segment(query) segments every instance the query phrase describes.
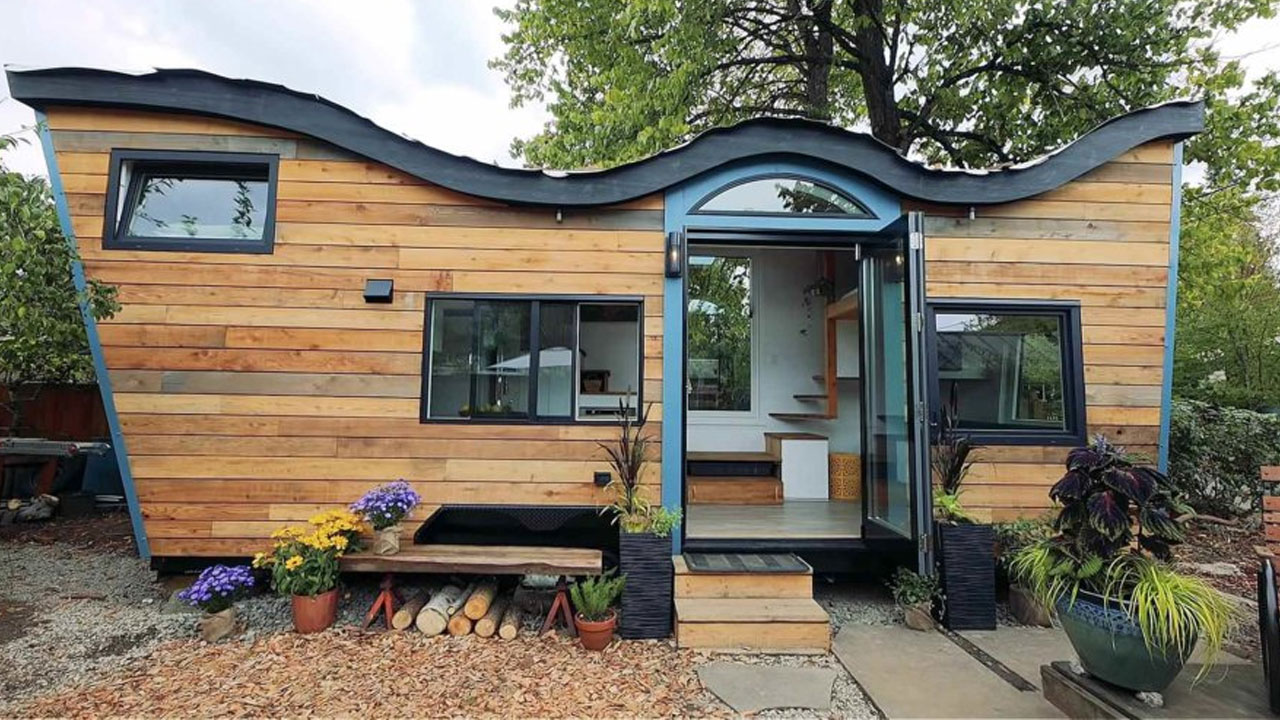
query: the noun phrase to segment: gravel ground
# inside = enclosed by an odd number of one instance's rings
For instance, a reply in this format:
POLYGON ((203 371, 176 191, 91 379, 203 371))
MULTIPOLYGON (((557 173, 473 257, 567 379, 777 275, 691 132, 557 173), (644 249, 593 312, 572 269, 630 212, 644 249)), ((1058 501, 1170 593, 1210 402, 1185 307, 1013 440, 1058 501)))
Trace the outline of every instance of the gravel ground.
POLYGON ((0 711, 0 716, 6 715, 5 701, 13 701, 51 690, 67 682, 98 675, 131 659, 145 656, 160 642, 192 635, 193 616, 162 612, 164 594, 140 560, 112 553, 92 552, 60 545, 36 545, 0 543, 0 638, 8 638, 0 647, 0 711))
POLYGON ((862 579, 854 580, 843 579, 832 582, 819 577, 815 582, 814 591, 815 598, 830 615, 833 634, 846 624, 892 625, 901 623, 901 612, 894 604, 887 588, 871 580, 862 579))

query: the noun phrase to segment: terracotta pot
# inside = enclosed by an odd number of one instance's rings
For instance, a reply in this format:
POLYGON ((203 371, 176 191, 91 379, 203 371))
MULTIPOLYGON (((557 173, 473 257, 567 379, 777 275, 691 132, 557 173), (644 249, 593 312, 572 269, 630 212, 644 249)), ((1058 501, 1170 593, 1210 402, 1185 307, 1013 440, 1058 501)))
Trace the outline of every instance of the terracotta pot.
POLYGON ((313 596, 292 595, 292 612, 295 631, 302 634, 320 632, 331 626, 336 619, 339 589, 335 588, 330 591, 313 596))
POLYGON ((400 545, 401 525, 397 524, 386 528, 374 531, 373 553, 379 555, 393 555, 398 553, 400 549, 400 545))
POLYGON ((914 630, 923 631, 928 631, 934 629, 934 622, 931 615, 931 607, 929 603, 922 603, 903 607, 904 617, 904 621, 907 627, 914 630))
POLYGON ((236 629, 237 615, 236 608, 232 607, 216 613, 206 613, 198 622, 198 631, 201 639, 207 642, 216 642, 233 634, 236 629))
POLYGON ((589 621, 579 614, 575 614, 575 623, 582 646, 586 649, 597 651, 605 649, 611 642, 617 621, 617 614, 611 610, 609 615, 606 619, 599 621, 589 621))

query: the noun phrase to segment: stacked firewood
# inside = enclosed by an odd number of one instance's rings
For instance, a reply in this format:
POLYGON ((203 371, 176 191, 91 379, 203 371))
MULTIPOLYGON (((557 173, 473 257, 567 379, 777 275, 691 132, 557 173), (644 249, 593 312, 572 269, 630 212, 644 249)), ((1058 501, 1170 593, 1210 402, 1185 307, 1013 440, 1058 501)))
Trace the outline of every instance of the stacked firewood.
POLYGON ((502 639, 512 639, 518 636, 523 618, 522 606, 516 591, 504 592, 497 578, 487 577, 465 584, 451 583, 437 589, 422 589, 411 595, 393 615, 392 629, 405 630, 415 627, 426 636, 435 636, 447 632, 454 637, 473 633, 481 637, 498 637, 502 639))

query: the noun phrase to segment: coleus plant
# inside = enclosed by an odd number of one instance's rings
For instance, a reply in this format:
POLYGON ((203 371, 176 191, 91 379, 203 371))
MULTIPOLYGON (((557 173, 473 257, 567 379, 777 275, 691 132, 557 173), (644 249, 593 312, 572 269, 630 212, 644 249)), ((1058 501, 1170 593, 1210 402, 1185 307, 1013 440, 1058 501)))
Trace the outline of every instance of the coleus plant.
POLYGON ((1081 559, 1096 557, 1105 561, 1132 550, 1145 551, 1159 559, 1169 559, 1171 546, 1181 542, 1185 536, 1175 518, 1178 506, 1164 488, 1167 482, 1165 475, 1150 466, 1135 463, 1134 458, 1099 434, 1089 446, 1071 450, 1066 459, 1067 471, 1050 490, 1050 498, 1063 506, 1053 526, 1071 556, 1081 559))

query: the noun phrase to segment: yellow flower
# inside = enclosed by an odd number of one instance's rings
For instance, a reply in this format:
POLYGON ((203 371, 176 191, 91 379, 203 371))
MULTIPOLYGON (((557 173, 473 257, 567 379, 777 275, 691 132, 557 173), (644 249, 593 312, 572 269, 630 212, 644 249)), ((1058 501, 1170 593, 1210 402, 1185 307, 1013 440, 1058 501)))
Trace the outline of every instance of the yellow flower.
POLYGON ((345 550, 349 543, 348 539, 344 536, 338 536, 333 539, 333 544, 340 550, 345 550))
POLYGON ((260 552, 255 554, 252 563, 252 567, 259 568, 266 566, 270 562, 270 558, 266 553, 260 552))
POLYGON ((302 557, 296 555, 289 558, 285 563, 286 569, 291 571, 296 569, 302 565, 304 561, 302 557))

